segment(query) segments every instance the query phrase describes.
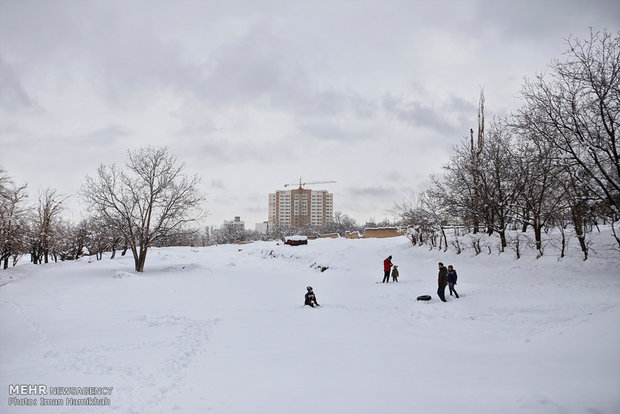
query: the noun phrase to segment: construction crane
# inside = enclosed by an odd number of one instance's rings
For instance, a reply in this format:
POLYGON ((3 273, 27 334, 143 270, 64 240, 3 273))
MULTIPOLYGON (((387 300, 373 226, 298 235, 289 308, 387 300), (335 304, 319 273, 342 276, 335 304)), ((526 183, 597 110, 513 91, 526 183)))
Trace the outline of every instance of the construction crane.
POLYGON ((317 184, 321 184, 336 183, 336 181, 323 181, 307 182, 303 182, 302 184, 302 180, 300 176, 299 183, 292 183, 284 184, 284 188, 285 187, 296 185, 299 185, 299 189, 301 189, 306 185, 317 184))

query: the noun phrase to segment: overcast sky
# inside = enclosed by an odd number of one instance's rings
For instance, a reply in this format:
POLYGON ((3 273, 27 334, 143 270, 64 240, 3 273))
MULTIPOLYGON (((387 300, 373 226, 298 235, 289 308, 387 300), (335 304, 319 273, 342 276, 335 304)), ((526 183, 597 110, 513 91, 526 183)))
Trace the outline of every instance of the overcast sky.
POLYGON ((429 186, 429 175, 440 173, 452 149, 476 125, 477 105, 481 87, 485 91, 487 116, 506 114, 520 106, 519 93, 524 78, 543 71, 552 59, 561 58, 567 36, 588 37, 590 28, 618 32, 620 25, 620 1, 383 1, 77 1, 0 0, 0 164, 19 183, 26 182, 33 202, 39 190, 50 186, 69 196, 67 214, 77 222, 83 213, 77 193, 87 175, 94 176, 99 164, 124 164, 129 150, 149 145, 168 146, 191 174, 201 175, 209 224, 220 226, 224 220, 239 215, 249 228, 267 219, 268 194, 291 182, 334 180, 338 183, 310 187, 333 191, 335 208, 363 223, 367 220, 389 218, 392 205, 429 186))

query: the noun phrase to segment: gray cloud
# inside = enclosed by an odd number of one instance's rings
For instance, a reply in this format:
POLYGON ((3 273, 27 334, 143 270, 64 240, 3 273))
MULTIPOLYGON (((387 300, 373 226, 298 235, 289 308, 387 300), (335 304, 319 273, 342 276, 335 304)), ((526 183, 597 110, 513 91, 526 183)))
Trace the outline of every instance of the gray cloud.
POLYGON ((111 125, 107 127, 95 130, 83 136, 73 138, 78 142, 95 142, 97 146, 101 146, 112 145, 121 143, 123 139, 129 137, 132 133, 131 131, 118 125, 111 125))
POLYGON ((329 84, 321 86, 303 64, 303 53, 282 33, 271 27, 271 22, 267 19, 261 21, 241 36, 235 37, 222 45, 206 59, 200 90, 202 97, 218 104, 229 104, 252 103, 305 116, 333 116, 348 113, 361 117, 370 117, 376 110, 378 106, 350 88, 335 87, 329 84))
POLYGON ((23 88, 14 71, 4 60, 0 55, 0 108, 10 111, 17 111, 27 109, 33 109, 37 106, 23 88))
POLYGON ((325 119, 319 118, 305 121, 299 125, 300 132, 305 136, 315 138, 321 141, 347 143, 351 144, 360 143, 365 140, 371 139, 374 131, 360 128, 356 128, 355 124, 351 123, 344 124, 336 119, 325 119))
POLYGON ((393 183, 400 183, 406 181, 406 177, 399 171, 395 170, 392 170, 385 175, 386 180, 393 183))
POLYGON ((216 179, 212 179, 210 184, 212 188, 219 189, 225 189, 224 181, 220 178, 216 179))
POLYGON ((379 198, 388 197, 389 200, 395 195, 395 191, 394 187, 388 187, 379 185, 381 186, 354 187, 352 187, 345 189, 346 193, 354 197, 381 197, 379 198))
MULTIPOLYGON (((295 65, 294 57, 284 54, 279 43, 282 39, 277 38, 268 30, 259 30, 256 26, 249 32, 238 38, 231 39, 209 56, 205 66, 205 84, 202 92, 211 99, 221 102, 235 102, 240 100, 270 98, 274 93, 278 93, 289 84, 295 85, 304 78, 303 72, 295 65)), ((288 92, 295 95, 295 89, 288 92)))
POLYGON ((474 20, 475 24, 466 29, 469 34, 489 33, 497 37, 500 42, 511 42, 515 39, 522 39, 527 38, 531 41, 538 42, 557 33, 557 27, 566 26, 571 27, 571 31, 563 36, 582 35, 587 33, 589 27, 599 30, 616 26, 620 20, 620 3, 614 0, 593 0, 586 2, 579 0, 552 0, 548 1, 526 0, 519 2, 501 2, 490 0, 480 0, 475 8, 474 20))
POLYGON ((451 112, 457 112, 461 114, 467 113, 468 114, 476 113, 477 107, 473 102, 461 98, 456 96, 452 96, 449 101, 445 106, 446 109, 451 112))
POLYGON ((454 100, 447 106, 436 108, 417 101, 406 101, 402 98, 397 98, 390 96, 386 96, 383 101, 383 109, 394 116, 398 119, 404 122, 410 123, 415 126, 424 127, 436 131, 441 134, 450 136, 459 133, 461 128, 448 118, 447 113, 450 109, 455 109, 454 100))
POLYGON ((3 144, 3 162, 18 181, 30 181, 35 188, 57 185, 62 193, 71 193, 85 173, 92 173, 99 163, 123 162, 127 149, 145 145, 167 145, 187 166, 205 177, 204 188, 214 193, 208 200, 214 225, 241 213, 247 223, 266 219, 266 194, 301 175, 312 180, 333 179, 350 187, 333 186, 337 208, 357 219, 382 216, 407 188, 417 190, 428 184, 428 174, 439 171, 451 148, 475 125, 477 99, 481 87, 486 88, 488 120, 494 112, 514 110, 521 79, 532 71, 543 71, 548 60, 561 56, 564 37, 599 25, 618 31, 618 2, 544 1, 527 0, 517 4, 487 0, 435 2, 389 0, 384 2, 291 2, 282 0, 214 2, 133 0, 85 1, 59 0, 52 2, 24 0, 0 2, 0 128, 3 144), (25 147, 50 149, 44 151, 23 151, 25 147))

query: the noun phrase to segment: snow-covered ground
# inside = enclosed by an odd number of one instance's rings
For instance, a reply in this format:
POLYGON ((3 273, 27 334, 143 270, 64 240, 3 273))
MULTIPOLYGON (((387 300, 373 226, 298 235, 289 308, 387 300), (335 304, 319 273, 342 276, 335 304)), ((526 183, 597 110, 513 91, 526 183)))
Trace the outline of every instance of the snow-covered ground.
MULTIPOLYGON (((538 260, 531 254, 517 261, 511 253, 474 256, 470 250, 458 255, 412 246, 405 237, 363 240, 321 239, 296 247, 270 242, 200 248, 152 249, 143 274, 133 273, 131 257, 38 265, 23 264, 0 274, 0 330, 2 345, 0 360, 1 413, 282 413, 448 413, 620 413, 620 253, 605 243, 584 262, 578 254, 559 260, 553 251, 538 260), (108 406, 33 407, 9 405, 9 398, 31 398, 40 401, 39 396, 9 394, 11 384, 42 384, 49 388, 45 398, 66 398, 49 394, 50 387, 113 387, 108 406), (459 275, 457 290, 462 298, 439 302, 436 293, 437 261, 454 265, 459 275), (390 254, 400 269, 400 283, 381 284, 382 262, 390 254), (321 307, 314 309, 302 306, 307 284, 313 286, 321 307), (415 301, 422 293, 434 296, 430 302, 415 301)), ((612 241, 608 233, 599 237, 612 241)))

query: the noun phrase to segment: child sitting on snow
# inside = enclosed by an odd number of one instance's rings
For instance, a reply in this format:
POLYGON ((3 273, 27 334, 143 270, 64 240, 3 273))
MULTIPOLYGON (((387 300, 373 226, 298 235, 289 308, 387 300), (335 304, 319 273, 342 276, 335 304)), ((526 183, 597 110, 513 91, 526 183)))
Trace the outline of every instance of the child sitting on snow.
POLYGON ((316 297, 311 286, 307 286, 307 292, 305 295, 305 301, 304 306, 307 305, 312 306, 310 307, 321 306, 316 302, 316 297))

